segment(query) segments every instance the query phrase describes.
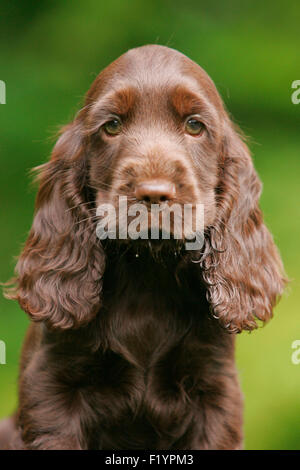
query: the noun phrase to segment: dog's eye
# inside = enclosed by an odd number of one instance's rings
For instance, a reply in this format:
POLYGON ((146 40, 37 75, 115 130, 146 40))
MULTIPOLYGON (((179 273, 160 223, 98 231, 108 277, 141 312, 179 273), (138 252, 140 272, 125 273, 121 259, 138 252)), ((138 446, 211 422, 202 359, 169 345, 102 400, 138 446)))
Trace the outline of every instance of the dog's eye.
POLYGON ((202 134, 202 133, 205 128, 205 126, 198 118, 194 117, 190 117, 186 120, 185 125, 185 130, 188 134, 196 136, 202 134))
POLYGON ((117 135, 121 132, 122 126, 122 125, 121 121, 117 118, 113 118, 112 120, 106 122, 103 126, 105 133, 111 136, 113 136, 117 135))

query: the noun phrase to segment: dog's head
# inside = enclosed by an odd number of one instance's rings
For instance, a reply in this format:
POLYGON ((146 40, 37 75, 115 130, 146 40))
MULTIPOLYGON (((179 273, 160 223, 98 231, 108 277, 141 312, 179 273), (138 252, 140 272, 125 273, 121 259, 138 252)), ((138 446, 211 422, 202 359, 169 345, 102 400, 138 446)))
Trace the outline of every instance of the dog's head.
POLYGON ((17 267, 18 277, 17 297, 22 307, 36 321, 44 320, 53 327, 66 328, 80 326, 90 321, 96 314, 101 304, 101 280, 103 275, 106 255, 95 231, 99 216, 96 212, 97 207, 113 207, 107 223, 116 222, 117 237, 131 226, 140 234, 165 233, 184 242, 196 233, 198 206, 204 208, 201 213, 204 242, 196 257, 213 313, 231 331, 256 328, 255 317, 266 321, 272 314, 272 308, 284 285, 281 262, 271 236, 264 224, 258 204, 261 188, 247 148, 225 111, 222 101, 212 81, 201 67, 177 51, 161 46, 145 46, 127 52, 98 75, 87 95, 84 106, 78 113, 73 122, 64 128, 49 162, 40 168, 40 184, 33 226, 17 267), (166 229, 164 216, 175 204, 183 219, 172 214, 166 229), (120 199, 126 202, 127 212, 120 214, 120 199), (156 220, 151 211, 153 204, 160 214, 156 220), (144 217, 137 223, 134 218, 139 212, 139 207, 144 217), (188 205, 190 217, 183 212, 188 205))

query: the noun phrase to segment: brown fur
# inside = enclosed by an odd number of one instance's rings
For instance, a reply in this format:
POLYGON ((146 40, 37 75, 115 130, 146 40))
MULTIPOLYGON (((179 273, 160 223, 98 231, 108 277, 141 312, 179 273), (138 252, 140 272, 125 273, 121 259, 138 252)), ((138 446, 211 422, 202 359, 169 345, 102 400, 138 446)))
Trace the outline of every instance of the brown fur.
POLYGON ((267 321, 284 286, 282 264, 258 205, 261 187, 248 150, 229 118, 212 81, 199 66, 178 52, 162 46, 146 46, 127 52, 103 71, 96 79, 86 97, 85 104, 72 123, 64 128, 49 162, 39 168, 39 188, 33 225, 17 266, 16 291, 12 295, 33 320, 23 349, 20 377, 20 392, 16 426, 11 426, 10 448, 43 449, 238 449, 242 447, 242 402, 234 361, 234 333, 257 328, 256 319, 267 321), (101 243, 96 236, 95 207, 103 201, 115 202, 118 195, 127 195, 135 203, 135 185, 152 178, 163 178, 176 186, 176 203, 202 203, 205 207, 205 243, 201 252, 184 252, 183 245, 166 242, 153 244, 113 241, 101 243), (183 124, 186 115, 199 114, 205 126, 204 132, 198 137, 185 134, 183 124), (105 135, 101 126, 111 117, 111 113, 121 116, 123 123, 122 134, 113 137, 105 135))

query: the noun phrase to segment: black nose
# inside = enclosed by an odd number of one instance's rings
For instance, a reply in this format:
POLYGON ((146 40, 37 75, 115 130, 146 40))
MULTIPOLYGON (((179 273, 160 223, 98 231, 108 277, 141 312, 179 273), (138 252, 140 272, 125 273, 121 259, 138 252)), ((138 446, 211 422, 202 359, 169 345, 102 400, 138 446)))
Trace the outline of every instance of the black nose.
POLYGON ((166 201, 170 201, 175 198, 176 192, 175 184, 170 182, 166 180, 156 179, 148 180, 141 182, 136 186, 135 193, 136 198, 141 201, 148 203, 160 203, 166 201))

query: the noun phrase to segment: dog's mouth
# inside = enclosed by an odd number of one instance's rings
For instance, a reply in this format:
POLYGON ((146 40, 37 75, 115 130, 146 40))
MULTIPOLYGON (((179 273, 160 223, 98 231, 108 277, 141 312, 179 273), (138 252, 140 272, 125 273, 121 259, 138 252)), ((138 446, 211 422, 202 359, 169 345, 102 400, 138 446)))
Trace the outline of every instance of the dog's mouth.
POLYGON ((108 239, 113 240, 128 244, 130 243, 136 246, 147 246, 154 250, 161 250, 162 246, 169 247, 176 251, 185 245, 186 249, 200 249, 204 224, 203 205, 181 204, 171 205, 153 205, 149 208, 142 204, 126 207, 123 211, 122 202, 118 207, 107 204, 98 207, 97 211, 98 221, 96 233, 100 240, 108 239))
POLYGON ((120 239, 111 240, 107 239, 102 242, 105 249, 109 247, 109 252, 113 252, 117 253, 121 256, 125 255, 133 260, 153 259, 155 261, 161 264, 166 263, 166 260, 174 260, 174 262, 183 258, 186 252, 184 240, 175 240, 174 238, 164 239, 160 238, 155 240, 138 238, 134 240, 128 239, 124 240, 120 239))
POLYGON ((174 250, 181 250, 185 243, 185 239, 181 237, 176 237, 173 232, 155 227, 150 228, 141 230, 138 234, 138 236, 130 237, 125 239, 119 238, 117 239, 119 243, 129 244, 136 247, 147 247, 151 250, 160 250, 164 247, 174 250))
POLYGON ((115 253, 119 257, 125 256, 132 261, 140 261, 152 259, 155 263, 162 265, 169 266, 176 265, 184 260, 187 261, 197 262, 202 249, 202 242, 200 246, 196 239, 192 240, 182 239, 175 239, 173 234, 165 233, 163 231, 159 231, 159 238, 157 239, 146 238, 147 232, 144 238, 130 239, 131 238, 123 239, 107 239, 102 241, 104 249, 111 253, 115 253), (191 243, 192 249, 187 248, 191 243))

